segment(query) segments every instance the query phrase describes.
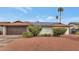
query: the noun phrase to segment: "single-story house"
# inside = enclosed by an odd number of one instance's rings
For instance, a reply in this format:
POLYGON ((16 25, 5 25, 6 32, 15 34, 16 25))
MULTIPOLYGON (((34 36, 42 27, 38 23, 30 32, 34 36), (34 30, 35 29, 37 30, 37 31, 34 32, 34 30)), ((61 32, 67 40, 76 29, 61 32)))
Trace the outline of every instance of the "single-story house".
POLYGON ((31 24, 41 26, 42 28, 41 33, 40 31, 39 35, 44 34, 49 34, 53 35, 53 32, 52 28, 58 28, 62 27, 67 29, 67 32, 66 30, 65 35, 67 35, 71 32, 69 32, 70 27, 71 26, 60 23, 57 23, 47 22, 34 22, 31 24))
POLYGON ((30 25, 35 25, 43 27, 42 28, 41 33, 40 31, 39 35, 44 34, 49 34, 53 35, 53 29, 52 31, 53 26, 55 28, 61 28, 59 27, 67 28, 67 31, 64 33, 68 35, 70 32, 69 31, 70 27, 71 26, 60 23, 46 22, 24 22, 20 21, 16 21, 14 22, 0 22, 0 30, 2 33, 2 35, 20 35, 24 32, 28 31, 28 29, 26 27, 30 25))
POLYGON ((3 35, 19 35, 26 31, 29 31, 25 28, 28 26, 32 24, 28 22, 15 21, 17 22, 0 22, 0 30, 1 28, 0 32, 1 31, 3 35))

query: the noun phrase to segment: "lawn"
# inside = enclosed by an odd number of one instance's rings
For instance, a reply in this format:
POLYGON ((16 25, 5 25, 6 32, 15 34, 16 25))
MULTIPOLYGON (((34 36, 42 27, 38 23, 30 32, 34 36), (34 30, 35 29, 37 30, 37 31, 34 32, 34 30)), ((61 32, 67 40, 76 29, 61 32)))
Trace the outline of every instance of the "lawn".
POLYGON ((57 37, 40 37, 26 38, 21 38, 10 43, 6 46, 2 48, 0 48, 1 52, 2 50, 5 51, 78 51, 79 49, 79 36, 74 35, 76 36, 72 35, 71 36, 67 36, 57 37))

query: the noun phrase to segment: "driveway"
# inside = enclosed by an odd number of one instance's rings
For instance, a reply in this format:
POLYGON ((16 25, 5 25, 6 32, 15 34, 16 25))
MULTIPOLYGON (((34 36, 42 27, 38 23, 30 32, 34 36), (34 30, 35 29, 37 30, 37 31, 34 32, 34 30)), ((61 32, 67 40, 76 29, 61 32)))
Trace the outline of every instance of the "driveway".
POLYGON ((22 36, 20 35, 3 35, 5 36, 1 35, 0 36, 0 48, 1 48, 14 41, 15 40, 20 38, 22 36))

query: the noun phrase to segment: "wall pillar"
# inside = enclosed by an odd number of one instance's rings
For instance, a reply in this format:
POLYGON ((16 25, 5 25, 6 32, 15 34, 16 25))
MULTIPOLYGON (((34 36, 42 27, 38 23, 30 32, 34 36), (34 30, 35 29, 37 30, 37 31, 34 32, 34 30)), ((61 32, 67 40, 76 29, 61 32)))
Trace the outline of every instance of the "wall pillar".
POLYGON ((6 35, 6 26, 3 26, 3 35, 6 35))
POLYGON ((70 33, 70 29, 68 27, 65 33, 65 35, 69 35, 70 33))

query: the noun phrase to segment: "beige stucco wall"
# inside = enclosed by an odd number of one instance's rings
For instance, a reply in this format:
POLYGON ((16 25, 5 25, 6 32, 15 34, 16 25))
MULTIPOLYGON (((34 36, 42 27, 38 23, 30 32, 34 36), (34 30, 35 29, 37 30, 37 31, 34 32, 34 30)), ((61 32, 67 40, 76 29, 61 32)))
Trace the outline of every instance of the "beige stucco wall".
POLYGON ((0 26, 0 30, 2 33, 0 34, 6 35, 6 27, 4 26, 0 26))
POLYGON ((6 35, 6 26, 3 26, 3 35, 6 35))
POLYGON ((68 27, 64 35, 69 35, 70 34, 69 29, 69 27, 68 27))
POLYGON ((53 35, 53 33, 52 28, 47 27, 43 27, 39 34, 40 35, 45 34, 49 34, 53 35))
MULTIPOLYGON (((39 34, 39 35, 44 34, 49 34, 53 35, 53 31, 51 27, 50 28, 48 27, 43 27, 40 33, 39 34)), ((63 34, 65 35, 69 35, 70 34, 69 30, 70 32, 69 27, 64 27, 67 29, 65 33, 63 34)))
POLYGON ((0 31, 3 31, 3 27, 1 25, 0 27, 0 31))

